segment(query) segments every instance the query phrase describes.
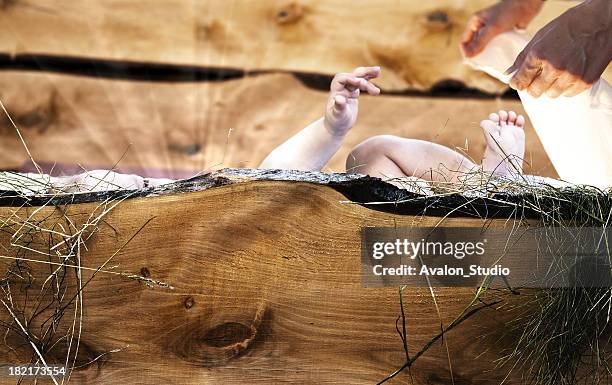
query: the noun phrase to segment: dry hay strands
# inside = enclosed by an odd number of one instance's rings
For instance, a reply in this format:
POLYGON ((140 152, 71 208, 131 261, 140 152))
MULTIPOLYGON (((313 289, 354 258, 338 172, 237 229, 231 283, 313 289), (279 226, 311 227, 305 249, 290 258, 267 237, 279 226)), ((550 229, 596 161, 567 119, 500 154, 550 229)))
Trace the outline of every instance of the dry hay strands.
MULTIPOLYGON (((7 197, 27 206, 47 205, 56 206, 54 211, 39 210, 38 215, 47 214, 44 222, 34 216, 5 218, 3 230, 10 232, 12 239, 22 243, 17 249, 24 253, 37 252, 48 260, 55 257, 60 265, 49 264, 49 271, 45 277, 34 276, 29 261, 15 259, 10 278, 2 282, 6 299, 10 299, 16 277, 30 290, 42 290, 33 283, 47 281, 43 288, 53 294, 51 303, 41 305, 45 310, 36 315, 47 319, 38 325, 19 305, 5 301, 22 324, 38 328, 24 334, 10 317, 4 325, 9 333, 33 342, 44 357, 54 345, 63 344, 69 348, 64 361, 75 367, 85 364, 76 361, 75 348, 79 336, 83 288, 88 281, 77 275, 85 270, 80 264, 80 250, 91 246, 85 242, 103 221, 101 215, 123 199, 139 196, 174 194, 224 186, 235 183, 255 183, 261 180, 289 181, 326 185, 344 194, 348 203, 399 214, 470 217, 483 218, 483 223, 492 218, 508 218, 520 224, 530 218, 544 226, 588 225, 608 227, 611 205, 610 192, 582 186, 567 186, 560 188, 551 185, 531 183, 523 179, 500 180, 486 176, 488 182, 479 184, 465 183, 461 185, 440 184, 433 195, 422 195, 405 190, 379 179, 357 175, 271 170, 227 169, 164 186, 129 192, 120 190, 97 193, 55 195, 51 196, 7 193, 7 197), (70 223, 58 208, 69 203, 101 201, 98 214, 89 214, 81 223, 70 223), (52 338, 60 320, 69 322, 68 333, 52 338), (43 227, 42 223, 58 223, 51 227, 43 227), (53 221, 50 212, 58 217, 53 221)), ((508 333, 517 336, 510 352, 500 359, 500 366, 516 370, 519 362, 527 362, 531 365, 525 369, 537 385, 565 383, 570 384, 583 372, 585 356, 593 364, 587 372, 607 367, 605 347, 601 345, 608 323, 607 312, 611 305, 609 290, 570 289, 539 291, 535 296, 523 291, 500 293, 506 297, 518 298, 524 313, 507 324, 508 333)), ((405 370, 437 341, 444 341, 444 335, 484 308, 507 309, 499 301, 483 301, 484 294, 498 294, 483 287, 478 290, 471 303, 449 324, 414 354, 409 354, 408 336, 403 331, 409 319, 403 311, 402 326, 398 328, 406 354, 406 361, 396 373, 405 370)), ((93 270, 106 273, 113 272, 111 267, 102 266, 93 270)), ((147 277, 125 276, 129 278, 145 281, 147 277)), ((36 362, 40 359, 33 354, 32 361, 36 362)))
POLYGON ((111 264, 114 257, 142 231, 153 218, 148 220, 99 266, 92 267, 83 265, 82 255, 95 245, 94 236, 105 221, 105 217, 123 201, 131 196, 134 192, 124 190, 79 194, 65 193, 52 186, 48 178, 42 178, 36 175, 0 173, 0 186, 13 187, 12 191, 1 191, 0 203, 15 207, 0 218, 0 227, 2 239, 0 261, 5 267, 5 274, 0 280, 0 326, 3 330, 3 343, 0 347, 0 352, 12 362, 42 366, 61 366, 67 368, 66 375, 49 377, 56 384, 68 382, 73 370, 87 366, 109 353, 120 351, 116 349, 83 359, 82 351, 88 348, 80 345, 80 340, 83 327, 84 295, 86 287, 97 277, 118 276, 143 282, 148 286, 172 289, 171 285, 146 277, 117 271, 111 264), (85 194, 98 201, 91 212, 80 212, 69 204, 78 201, 85 194), (24 357, 28 357, 28 349, 30 359, 24 363, 24 357))
MULTIPOLYGON (((500 346, 509 346, 497 361, 498 369, 507 371, 506 380, 518 371, 527 383, 543 385, 606 384, 612 380, 612 373, 609 362, 610 330, 610 316, 612 308, 612 290, 608 287, 580 287, 553 289, 529 290, 513 288, 493 290, 483 285, 476 292, 472 303, 447 327, 441 326, 441 333, 435 336, 414 355, 410 357, 407 343, 406 320, 400 293, 400 300, 402 328, 396 327, 406 352, 406 363, 379 383, 384 383, 412 366, 415 360, 448 332, 486 306, 513 316, 505 324, 505 328, 498 341, 500 346), (491 296, 496 299, 483 300, 491 296)), ((425 198, 398 191, 381 194, 383 199, 376 202, 361 202, 367 205, 382 206, 394 212, 401 210, 403 205, 421 202, 429 214, 442 212, 446 218, 454 213, 479 217, 485 220, 506 215, 515 224, 526 224, 528 219, 531 226, 540 226, 553 232, 560 227, 592 227, 609 228, 612 215, 612 198, 610 190, 603 190, 590 186, 574 186, 568 184, 561 188, 523 178, 506 179, 487 176, 478 172, 462 176, 472 183, 438 183, 433 194, 425 198)), ((608 246, 608 260, 612 260, 608 246)), ((449 367, 452 373, 449 356, 449 367)))

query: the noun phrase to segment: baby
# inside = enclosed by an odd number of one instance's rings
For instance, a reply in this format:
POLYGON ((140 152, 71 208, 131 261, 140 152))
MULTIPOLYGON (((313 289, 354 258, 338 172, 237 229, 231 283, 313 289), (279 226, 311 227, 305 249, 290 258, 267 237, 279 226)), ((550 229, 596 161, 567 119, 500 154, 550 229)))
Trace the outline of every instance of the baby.
MULTIPOLYGON (((348 156, 345 170, 382 178, 398 186, 424 193, 431 193, 430 184, 466 182, 461 176, 471 175, 484 175, 481 171, 502 177, 521 174, 525 145, 524 127, 525 119, 513 112, 500 111, 489 115, 488 119, 481 122, 487 145, 481 165, 477 165, 461 154, 449 148, 427 141, 383 135, 370 138, 355 147, 348 156)), ((358 102, 361 91, 377 96, 381 91, 370 81, 380 75, 380 67, 359 67, 351 73, 336 74, 332 82, 324 116, 306 127, 275 149, 264 160, 258 168, 319 171, 339 149, 346 135, 356 122, 358 110, 358 102)), ((138 189, 170 183, 171 179, 145 178, 135 175, 120 174, 107 170, 94 170, 73 176, 53 177, 42 174, 13 174, 10 185, 0 184, 0 190, 11 190, 16 189, 33 192, 78 192, 123 189, 138 189)))
MULTIPOLYGON (((486 140, 486 148, 481 165, 477 165, 461 154, 444 146, 421 140, 404 138, 388 135, 382 135, 369 138, 355 147, 348 156, 346 163, 346 172, 355 172, 383 178, 393 183, 402 185, 401 181, 408 179, 440 183, 445 182, 463 182, 461 177, 479 171, 503 177, 522 174, 522 166, 525 149, 524 117, 513 112, 500 111, 491 115, 480 123, 486 140)), ((260 168, 273 168, 318 171, 326 164, 339 148, 345 136, 355 123, 357 117, 359 96, 362 91, 372 95, 378 95, 381 91, 369 81, 380 75, 380 67, 359 67, 351 73, 340 73, 333 79, 324 117, 309 125, 270 153, 261 164, 260 168)), ((421 183, 420 187, 428 187, 421 183)))

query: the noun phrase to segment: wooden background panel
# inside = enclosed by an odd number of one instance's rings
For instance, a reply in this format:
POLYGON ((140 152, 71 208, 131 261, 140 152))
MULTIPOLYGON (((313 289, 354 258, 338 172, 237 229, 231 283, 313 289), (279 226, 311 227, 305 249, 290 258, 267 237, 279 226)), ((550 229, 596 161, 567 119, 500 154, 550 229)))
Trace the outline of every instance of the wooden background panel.
MULTIPOLYGON (((15 54, 24 53, 192 65, 253 70, 279 70, 331 74, 348 71, 360 65, 382 65, 384 75, 376 82, 386 90, 427 89, 441 81, 455 80, 489 92, 498 92, 504 88, 500 83, 463 65, 457 44, 470 13, 496 2, 492 0, 378 1, 359 0, 348 3, 344 0, 322 1, 313 0, 287 1, 274 0, 260 1, 238 0, 227 1, 153 0, 104 0, 92 2, 73 0, 18 0, 7 2, 0 10, 0 52, 15 54)), ((550 0, 529 29, 532 33, 577 2, 550 0)))
MULTIPOLYGON (((170 284, 173 290, 111 274, 99 273, 85 288, 81 349, 77 361, 86 363, 99 355, 116 349, 72 374, 72 383, 227 384, 239 383, 370 384, 380 380, 404 363, 405 355, 394 324, 400 313, 397 288, 363 289, 360 282, 360 227, 365 226, 385 226, 434 225, 440 218, 400 216, 340 203, 346 197, 326 187, 303 183, 250 182, 197 192, 127 200, 111 211, 82 249, 82 266, 96 268, 131 239, 106 265, 112 271, 140 275, 170 284)), ((494 369, 502 347, 497 339, 507 312, 485 309, 445 336, 446 345, 438 341, 417 361, 409 376, 407 371, 391 383, 435 384, 450 383, 449 358, 456 384, 488 384, 501 382, 507 371, 494 369)), ((435 289, 440 316, 427 288, 404 291, 410 354, 414 354, 440 331, 440 322, 447 325, 458 316, 474 295, 474 289, 435 289)), ((20 292, 17 276, 10 276, 15 303, 20 305, 28 292, 31 307, 49 270, 47 266, 30 263, 33 284, 20 292)), ((64 206, 75 228, 79 228, 98 203, 64 206)), ((0 343, 5 362, 20 362, 33 354, 27 345, 15 352, 0 343)), ((47 218, 42 227, 56 222, 59 211, 45 207, 31 219, 47 218)), ((441 225, 483 226, 481 219, 446 219, 441 225)), ((0 216, 23 217, 36 209, 0 208, 0 216)), ((72 322, 72 312, 68 310, 56 335, 61 336, 72 322)), ((57 360, 65 355, 62 342, 46 353, 57 360)), ((16 347, 18 338, 9 332, 4 340, 16 347)), ((0 243, 8 245, 10 233, 1 232, 0 243)), ((44 314, 28 324, 35 332, 44 314)), ((492 221, 491 226, 513 226, 505 221, 492 221)), ((508 384, 520 384, 518 376, 509 378, 508 384)), ((91 277, 91 271, 83 270, 83 281, 91 277)), ((28 252, 25 257, 46 259, 28 252)), ((0 308, 0 318, 9 316, 0 308)), ((2 259, 0 265, 4 270, 8 265, 2 259)), ((75 277, 66 276, 69 286, 75 277)))
MULTIPOLYGON (((121 170, 137 172, 153 176, 160 174, 151 170, 171 170, 161 174, 177 178, 212 168, 229 167, 256 167, 271 150, 323 114, 327 93, 308 89, 290 75, 264 75, 216 83, 158 83, 92 79, 72 76, 21 72, 0 72, 0 97, 18 125, 35 159, 41 163, 71 165, 80 164, 87 169, 112 167, 118 162, 121 170)), ((358 121, 338 153, 331 161, 327 170, 344 171, 345 158, 355 145, 373 135, 390 134, 433 141, 454 148, 466 149, 468 155, 480 162, 484 148, 484 140, 478 123, 492 112, 502 108, 523 112, 520 102, 511 100, 382 96, 362 96, 358 121)), ((0 168, 19 168, 28 158, 15 131, 3 114, 0 119, 3 147, 0 157, 0 168)), ((547 176, 557 176, 534 131, 528 123, 526 160, 532 165, 525 172, 547 176)))

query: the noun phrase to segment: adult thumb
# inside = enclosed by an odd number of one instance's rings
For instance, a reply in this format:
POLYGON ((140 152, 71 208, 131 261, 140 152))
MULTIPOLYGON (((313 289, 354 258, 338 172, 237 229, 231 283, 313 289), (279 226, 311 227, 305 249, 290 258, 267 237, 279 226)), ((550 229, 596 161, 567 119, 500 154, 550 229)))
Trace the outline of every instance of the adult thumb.
POLYGON ((470 40, 462 44, 463 52, 466 57, 471 57, 475 56, 484 50, 486 46, 497 34, 496 30, 491 26, 485 25, 475 32, 470 40))

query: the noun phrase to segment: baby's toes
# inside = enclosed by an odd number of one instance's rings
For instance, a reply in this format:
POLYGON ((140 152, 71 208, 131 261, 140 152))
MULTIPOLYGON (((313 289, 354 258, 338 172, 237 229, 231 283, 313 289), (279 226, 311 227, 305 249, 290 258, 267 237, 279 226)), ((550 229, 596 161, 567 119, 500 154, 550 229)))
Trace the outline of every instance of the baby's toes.
POLYGON ((500 116, 496 113, 491 113, 488 118, 492 121, 496 123, 497 124, 499 124, 500 120, 500 116))
POLYGON ((516 123, 517 116, 516 112, 512 111, 508 111, 508 119, 507 121, 509 125, 515 125, 516 123))
POLYGON ((525 124, 525 119, 523 115, 518 115, 516 119, 515 126, 519 128, 523 129, 525 124))
POLYGON ((508 112, 504 110, 500 110, 498 113, 500 118, 500 123, 501 125, 506 124, 508 124, 509 113, 508 112))

